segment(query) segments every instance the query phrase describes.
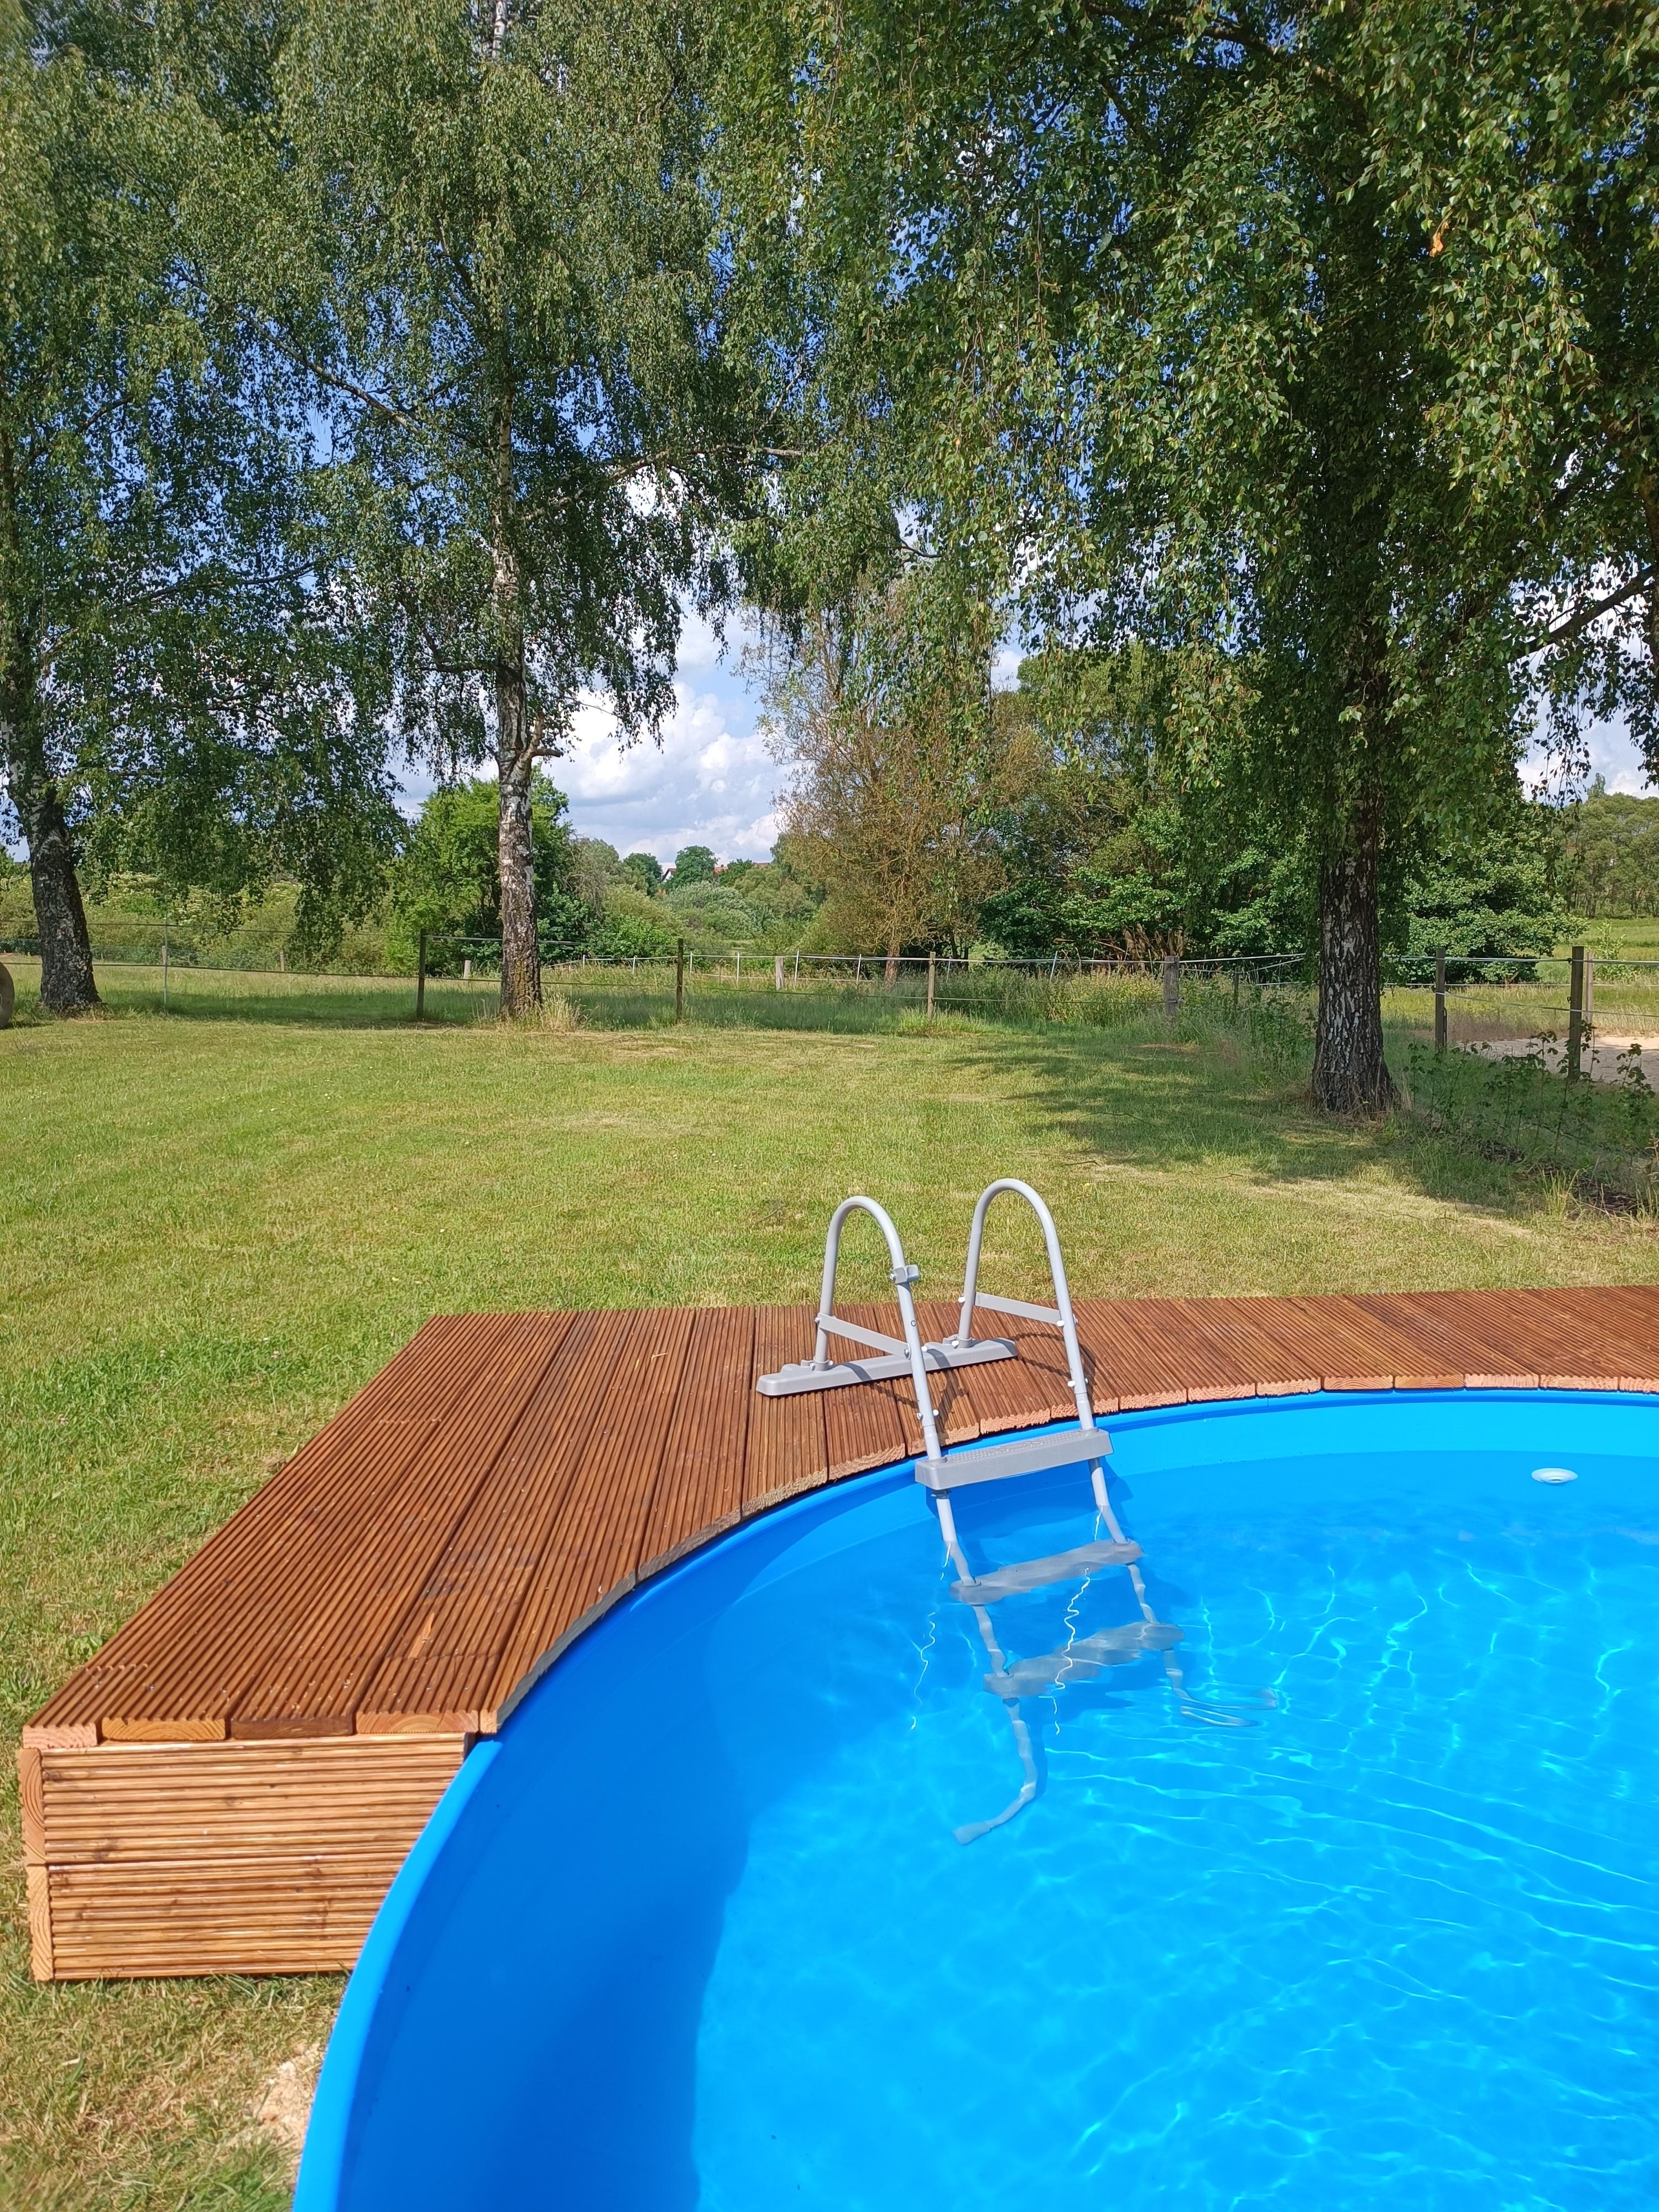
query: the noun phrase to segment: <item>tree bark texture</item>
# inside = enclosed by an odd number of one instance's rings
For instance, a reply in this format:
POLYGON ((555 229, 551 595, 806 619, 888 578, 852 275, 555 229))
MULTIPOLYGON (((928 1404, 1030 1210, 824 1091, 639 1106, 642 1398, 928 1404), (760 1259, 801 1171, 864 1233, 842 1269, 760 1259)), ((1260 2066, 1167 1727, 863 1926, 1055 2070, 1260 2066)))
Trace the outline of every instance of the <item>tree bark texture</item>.
POLYGON ((531 782, 534 756, 526 723, 525 686, 522 671, 497 671, 499 815, 498 845, 501 929, 501 1012, 509 1018, 527 1017, 542 1005, 532 833, 531 782))
POLYGON ((1341 848, 1324 861, 1320 878, 1320 980, 1313 1079, 1315 1102, 1328 1111, 1352 1114, 1381 1112, 1392 1103, 1395 1094, 1384 1055, 1381 1012, 1381 958, 1378 889, 1381 836, 1381 806, 1373 803, 1352 818, 1341 848))
POLYGON ((25 567, 19 544, 17 460, 14 443, 5 426, 0 423, 0 776, 20 818, 29 850, 32 888, 41 959, 41 1004, 52 1012, 67 1016, 98 1006, 88 934, 62 796, 46 761, 37 684, 37 645, 40 615, 23 584, 25 567))
POLYGON ((41 959, 40 1001, 46 1009, 62 1016, 87 1012, 100 1003, 95 986, 87 921, 74 860, 73 848, 57 786, 50 777, 44 776, 15 795, 28 845, 32 887, 41 959))
POLYGON ((73 845, 58 787, 44 758, 33 684, 33 654, 15 622, 0 640, 0 766, 28 846, 33 897, 41 958, 40 1003, 58 1015, 75 1015, 99 1006, 88 927, 76 869, 73 845))
POLYGON ((499 795, 498 860, 501 933, 500 1012, 506 1018, 526 1018, 540 1011, 542 996, 533 866, 531 787, 535 756, 534 735, 530 721, 524 651, 521 570, 510 532, 514 501, 511 397, 504 399, 498 416, 494 561, 497 645, 495 678, 499 795))

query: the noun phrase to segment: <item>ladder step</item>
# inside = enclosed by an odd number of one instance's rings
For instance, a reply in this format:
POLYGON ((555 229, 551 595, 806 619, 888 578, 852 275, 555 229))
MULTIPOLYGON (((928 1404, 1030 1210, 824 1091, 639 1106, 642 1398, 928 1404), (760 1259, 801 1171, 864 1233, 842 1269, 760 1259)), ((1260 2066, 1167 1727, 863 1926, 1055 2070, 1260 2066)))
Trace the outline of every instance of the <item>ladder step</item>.
POLYGON ((915 1462, 915 1480, 936 1494, 969 1485, 1067 1467, 1085 1465, 1110 1454, 1111 1446, 1104 1431, 1078 1431, 960 1450, 936 1461, 920 1459, 915 1462))
POLYGON ((1109 1668, 1132 1663, 1147 1652, 1169 1650, 1182 1640, 1183 1631, 1170 1624, 1140 1620, 1106 1630, 1040 1657, 1019 1660, 1004 1672, 987 1674, 983 1679, 985 1689, 1003 1699, 1040 1695, 1050 1688, 1095 1679, 1109 1668))
POLYGON ((975 1299, 975 1309, 981 1307, 1060 1327, 1064 1325, 1064 1316, 1057 1308, 1006 1297, 976 1291, 975 1299))
POLYGON ((1132 1565, 1143 1556, 1138 1543, 1103 1540, 1048 1557, 1015 1563, 971 1580, 959 1580, 951 1585, 951 1596, 964 1604, 982 1605, 1060 1583, 1085 1577, 1107 1566, 1132 1565))
MULTIPOLYGON (((811 1361, 788 1364, 775 1373, 760 1377, 755 1385, 757 1393, 773 1398, 889 1379, 910 1377, 908 1356, 893 1355, 839 1363, 817 1370, 811 1361)), ((1006 1339, 983 1339, 963 1347, 933 1342, 922 1346, 924 1365, 930 1371, 938 1371, 1016 1357, 1017 1346, 1006 1339)))

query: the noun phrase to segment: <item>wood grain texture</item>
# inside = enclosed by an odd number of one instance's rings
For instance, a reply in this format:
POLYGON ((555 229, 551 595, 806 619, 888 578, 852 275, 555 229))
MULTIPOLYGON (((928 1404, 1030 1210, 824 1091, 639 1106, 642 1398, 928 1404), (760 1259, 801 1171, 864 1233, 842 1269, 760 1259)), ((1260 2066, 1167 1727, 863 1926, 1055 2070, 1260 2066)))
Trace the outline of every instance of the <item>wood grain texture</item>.
POLYGON ((404 1854, 399 1851, 272 1855, 239 1860, 128 1863, 43 1869, 49 1898, 52 1978, 58 1980, 234 1973, 267 1975, 349 1970, 404 1854))
POLYGON ((744 1458, 751 1411, 759 1401, 751 1388, 756 1317, 750 1309, 706 1309, 693 1317, 678 1399, 675 1405, 646 1520, 638 1572, 643 1577, 665 1567, 696 1545, 735 1524, 742 1514, 744 1458))
POLYGON ((331 1741, 132 1745, 34 1753, 28 1881, 33 1970, 39 1979, 229 1972, 258 1973, 329 1971, 349 1966, 394 1875, 461 1763, 461 1737, 377 1740, 352 1736, 331 1741))
POLYGON ((27 1915, 30 1942, 31 1976, 42 1983, 56 1978, 52 1933, 49 1874, 45 1863, 27 1863, 25 1869, 27 1915))
POLYGON ((194 1747, 104 1745, 93 1751, 40 1754, 40 1856, 51 1866, 260 1855, 274 1850, 322 1855, 349 1849, 405 1852, 460 1765, 464 1741, 459 1736, 382 1739, 362 1737, 194 1747))
POLYGON ((21 1835, 26 1862, 45 1860, 44 1808, 41 1778, 41 1753, 38 1747, 26 1743, 20 1747, 17 1759, 19 1786, 21 1835))

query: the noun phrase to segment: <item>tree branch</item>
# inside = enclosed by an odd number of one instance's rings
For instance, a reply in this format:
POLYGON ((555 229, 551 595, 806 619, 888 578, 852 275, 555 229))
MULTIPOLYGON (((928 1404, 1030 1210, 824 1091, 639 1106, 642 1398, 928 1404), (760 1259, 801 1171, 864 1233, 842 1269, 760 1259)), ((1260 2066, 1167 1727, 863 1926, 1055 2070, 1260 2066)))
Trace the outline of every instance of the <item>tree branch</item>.
POLYGON ((1534 651, 1577 638, 1602 616, 1620 607, 1650 586, 1654 577, 1651 569, 1643 569, 1615 591, 1576 611, 1571 616, 1546 629, 1530 649, 1534 651))

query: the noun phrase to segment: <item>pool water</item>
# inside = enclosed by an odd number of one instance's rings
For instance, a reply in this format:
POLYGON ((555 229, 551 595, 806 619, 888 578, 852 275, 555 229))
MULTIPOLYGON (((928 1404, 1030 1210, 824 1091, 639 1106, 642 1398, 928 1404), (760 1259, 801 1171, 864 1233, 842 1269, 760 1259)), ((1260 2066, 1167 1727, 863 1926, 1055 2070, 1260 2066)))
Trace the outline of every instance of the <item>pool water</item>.
MULTIPOLYGON (((1659 1408, 1516 1393, 1513 1398, 1358 1401, 1113 1425, 1112 1497, 1158 1619, 1183 1632, 1171 1652, 1133 1650, 1139 1607, 1121 1566, 989 1607, 1035 1756, 1039 1794, 1002 1826, 957 1840, 1016 1798, 1023 1765, 973 1611, 957 1601, 928 1501, 907 1475, 872 1480, 761 1522, 640 1594, 560 1661, 471 1771, 398 1887, 341 2018, 300 2203, 580 2206, 586 2212, 1035 2212, 1041 2207, 1633 2208, 1659 2197, 1659 1408)), ((1100 1537, 1084 1473, 957 1492, 957 1526, 975 1573, 1100 1537)))

